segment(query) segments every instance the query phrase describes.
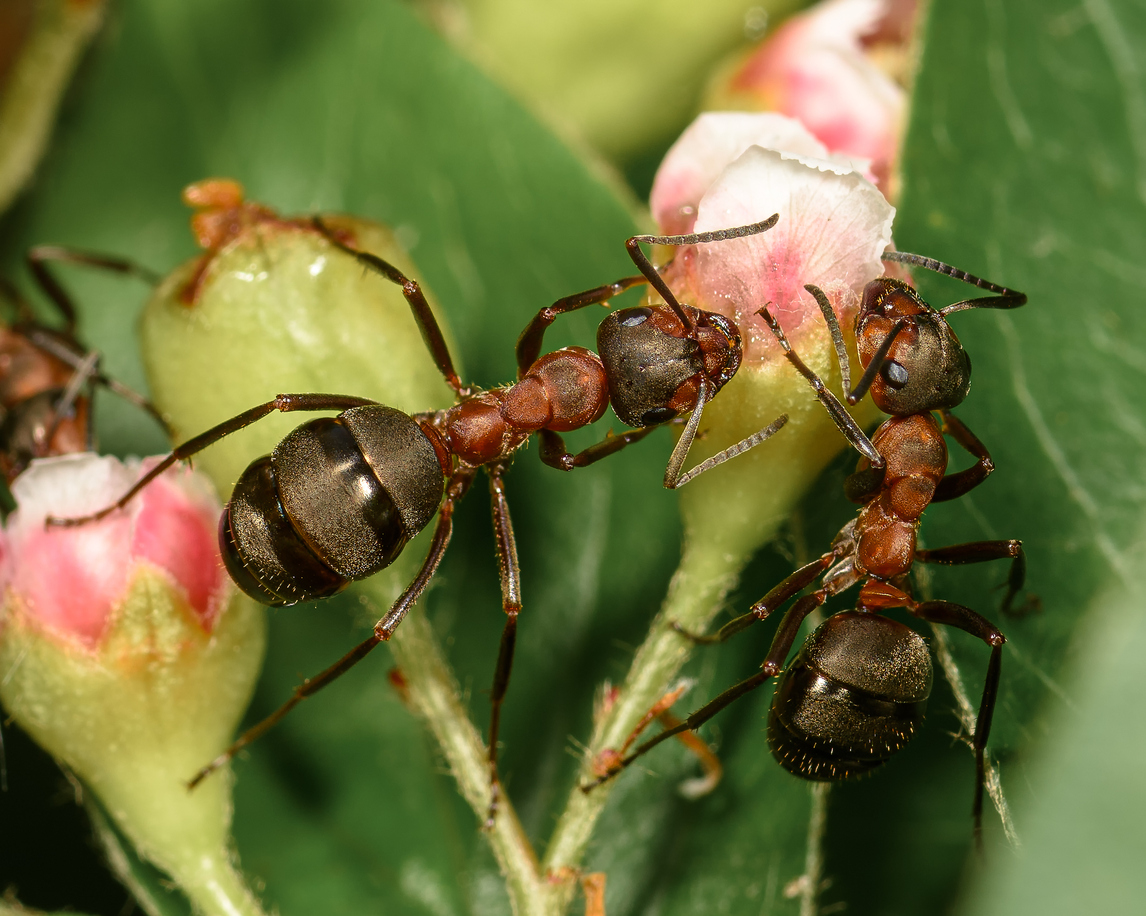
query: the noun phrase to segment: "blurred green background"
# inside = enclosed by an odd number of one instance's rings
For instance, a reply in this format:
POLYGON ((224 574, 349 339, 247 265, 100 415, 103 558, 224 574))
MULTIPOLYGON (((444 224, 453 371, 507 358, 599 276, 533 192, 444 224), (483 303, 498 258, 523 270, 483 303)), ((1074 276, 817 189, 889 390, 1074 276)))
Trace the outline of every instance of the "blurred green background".
MULTIPOLYGON (((1142 309, 1146 223, 1146 9, 1131 0, 965 3, 937 0, 930 5, 906 145, 896 242, 1027 292, 1031 305, 1013 314, 963 313, 952 322, 975 362, 973 393, 958 413, 992 450, 998 472, 971 496, 929 511, 921 532, 927 546, 1006 536, 1024 539, 1042 612, 999 623, 1009 637, 992 745, 1024 846, 1011 849, 989 811, 986 855, 971 854, 972 753, 959 737, 951 690, 939 681, 921 737, 873 777, 829 793, 819 913, 899 914, 1124 911, 1145 898, 1142 779, 1141 581, 1146 413, 1138 396, 1146 366, 1142 309)), ((121 253, 163 272, 195 252, 178 190, 208 174, 239 178, 253 197, 286 212, 345 210, 395 225, 448 316, 467 378, 489 386, 513 377, 513 341, 532 313, 555 298, 632 272, 620 242, 637 228, 652 168, 701 95, 663 75, 693 69, 742 41, 748 8, 735 5, 708 37, 670 8, 615 3, 543 24, 571 43, 567 56, 527 54, 514 67, 575 62, 560 78, 527 75, 515 84, 579 86, 608 63, 635 103, 615 118, 617 134, 655 108, 654 124, 632 124, 633 141, 603 143, 614 164, 597 157, 558 97, 514 98, 429 26, 453 21, 472 57, 484 23, 501 21, 480 5, 415 10, 401 3, 201 0, 194 4, 115 2, 65 101, 53 141, 32 187, 0 221, 2 269, 28 287, 19 258, 28 245, 48 242, 121 253)), ((486 845, 423 731, 388 685, 386 658, 373 657, 254 746, 236 768, 236 839, 242 863, 280 913, 501 914, 508 905, 486 845)), ((542 846, 570 783, 598 684, 622 676, 667 586, 679 549, 674 497, 658 485, 670 445, 664 434, 578 475, 556 475, 525 451, 508 479, 527 596, 514 679, 505 714, 502 765, 526 830, 542 846)), ((777 769, 763 741, 767 690, 732 707, 706 730, 726 766, 725 782, 698 803, 677 798, 674 785, 695 766, 683 751, 669 747, 618 786, 587 863, 609 873, 609 914, 795 913, 806 854, 809 787, 777 769)), ((130 912, 126 893, 104 871, 68 782, 15 728, 5 728, 9 790, 0 797, 0 881, 30 906, 108 914, 130 912)), ((501 622, 488 509, 481 495, 462 506, 455 542, 426 604, 481 726, 501 622)), ((362 636, 365 612, 353 597, 272 613, 270 653, 251 719, 274 708, 300 676, 317 672, 362 636)), ((728 606, 739 612, 788 572, 796 558, 818 553, 852 513, 839 488, 852 460, 843 456, 807 498, 786 535, 753 564, 728 606)), ((81 334, 120 379, 143 386, 133 327, 147 290, 118 279, 68 272, 83 312, 81 334)), ((746 675, 765 653, 770 626, 693 659, 691 704, 746 675)), ((993 616, 1002 568, 936 570, 926 588, 993 616)), ((103 397, 99 429, 104 447, 122 454, 164 448, 147 419, 103 397)), ((977 701, 988 652, 958 632, 949 638, 969 695, 977 701)), ((595 314, 558 324, 546 343, 592 345, 595 314)), ((964 295, 954 283, 919 277, 925 295, 938 304, 964 295)), ((624 93, 596 88, 604 112, 624 93)))

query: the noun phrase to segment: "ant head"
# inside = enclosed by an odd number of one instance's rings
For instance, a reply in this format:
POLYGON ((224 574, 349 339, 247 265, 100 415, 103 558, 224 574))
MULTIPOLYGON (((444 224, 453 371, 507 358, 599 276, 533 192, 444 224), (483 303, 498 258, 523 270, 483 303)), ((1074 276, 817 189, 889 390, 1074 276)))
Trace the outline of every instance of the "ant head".
POLYGON ((877 406, 886 413, 901 416, 928 411, 953 408, 963 401, 969 392, 971 360, 944 317, 925 303, 912 288, 902 281, 885 277, 872 281, 866 286, 856 325, 856 336, 861 365, 866 369, 888 337, 901 325, 883 359, 878 374, 871 384, 871 395, 877 406))
POLYGON ((734 375, 740 365, 742 350, 740 333, 734 322, 723 316, 682 305, 693 324, 687 328, 672 309, 661 306, 627 308, 612 313, 599 325, 597 337, 598 350, 608 377, 611 403, 619 419, 630 426, 641 427, 666 422, 696 407, 701 378, 707 383, 710 398, 734 375))
POLYGON ((790 772, 808 779, 835 780, 861 775, 882 763, 909 741, 923 717, 932 682, 932 666, 926 641, 904 624, 872 613, 844 612, 829 617, 810 635, 777 684, 769 716, 768 739, 773 755, 790 772))

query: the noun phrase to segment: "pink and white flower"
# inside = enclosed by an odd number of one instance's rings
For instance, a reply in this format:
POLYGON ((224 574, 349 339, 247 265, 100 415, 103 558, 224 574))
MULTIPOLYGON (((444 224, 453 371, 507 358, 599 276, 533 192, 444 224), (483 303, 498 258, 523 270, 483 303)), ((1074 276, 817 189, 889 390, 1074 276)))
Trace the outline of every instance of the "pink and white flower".
POLYGON ((80 454, 39 462, 14 482, 13 492, 19 507, 7 522, 0 573, 4 585, 7 622, 19 622, 87 652, 97 652, 114 627, 126 599, 141 573, 163 578, 179 596, 189 620, 208 636, 232 591, 219 557, 216 530, 220 507, 208 482, 188 471, 165 474, 123 509, 97 523, 75 527, 45 526, 46 516, 79 516, 107 506, 129 489, 141 472, 138 462, 128 466, 114 458, 80 454))
POLYGON ((717 90, 718 105, 778 112, 799 119, 832 153, 870 160, 871 176, 883 191, 888 190, 906 106, 905 78, 908 67, 908 41, 914 24, 915 0, 829 0, 787 20, 752 53, 717 90))
POLYGON ((259 906, 234 867, 229 831, 231 812, 230 778, 225 772, 188 793, 186 781, 227 746, 249 700, 261 663, 266 638, 263 610, 233 588, 220 561, 215 530, 221 508, 208 483, 198 474, 180 468, 160 477, 126 507, 94 523, 69 528, 45 526, 46 516, 77 517, 114 503, 139 477, 140 467, 87 453, 33 462, 11 487, 18 506, 0 536, 0 697, 10 717, 83 782, 141 856, 166 872, 191 897, 197 912, 259 914, 259 906))
POLYGON ((779 213, 778 225, 766 232, 742 239, 698 245, 681 251, 669 273, 670 282, 686 301, 732 318, 740 328, 746 347, 744 369, 780 354, 776 342, 757 312, 768 303, 795 345, 810 324, 823 329, 819 310, 804 284, 814 284, 824 290, 834 304, 842 326, 849 330, 865 284, 884 273, 880 256, 890 245, 894 210, 877 188, 845 160, 825 158, 822 145, 795 121, 776 114, 710 113, 700 116, 668 153, 655 180, 652 204, 663 232, 707 231, 746 225, 779 213))

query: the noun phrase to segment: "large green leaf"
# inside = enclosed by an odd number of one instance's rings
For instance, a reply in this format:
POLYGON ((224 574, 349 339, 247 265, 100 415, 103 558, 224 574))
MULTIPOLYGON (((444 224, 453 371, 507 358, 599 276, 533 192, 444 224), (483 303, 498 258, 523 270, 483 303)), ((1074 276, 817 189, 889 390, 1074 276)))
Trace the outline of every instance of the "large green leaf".
MULTIPOLYGON (((9 265, 28 244, 49 241, 126 254, 165 270, 194 251, 178 192, 187 181, 218 173, 241 178, 251 195, 287 211, 347 209, 397 226, 448 314, 468 377, 488 385, 513 377, 513 341, 532 313, 560 295, 632 272, 620 242, 635 229, 627 210, 601 179, 396 3, 314 5, 303 3, 197 4, 194 8, 138 1, 118 9, 72 102, 36 191, 4 224, 9 265)), ((417 723, 388 684, 386 658, 378 656, 291 718, 237 767, 236 834, 244 866, 266 884, 265 899, 284 912, 500 911, 506 905, 485 843, 417 723)), ((527 598, 516 677, 505 721, 505 772, 531 832, 546 833, 554 797, 572 778, 566 735, 586 732, 595 685, 606 673, 622 670, 628 653, 614 639, 634 641, 659 600, 677 550, 674 504, 649 468, 663 464, 669 443, 664 437, 587 473, 565 480, 525 455, 510 481, 527 598)), ((481 722, 502 622, 486 500, 478 496, 462 509, 454 547, 428 603, 481 722)), ((322 669, 358 639, 361 609, 345 600, 275 614, 267 671, 254 704, 260 714, 279 702, 302 675, 322 669)), ((85 339, 105 353, 110 372, 141 384, 131 321, 146 291, 117 280, 73 273, 85 339)), ((103 443, 118 451, 159 450, 160 441, 148 422, 104 398, 103 443)), ((595 315, 583 315, 557 326, 547 342, 591 344, 595 315)), ((60 867, 45 850, 43 868, 58 879, 60 867)), ((26 887, 29 877, 3 876, 26 887)))
MULTIPOLYGON (((1146 167, 1141 56, 1146 24, 1131 0, 971 5, 933 0, 904 160, 904 192, 896 242, 1028 292, 1031 305, 1011 314, 963 313, 953 320, 975 363, 975 388, 959 414, 992 450, 999 470, 973 496, 930 510, 922 531, 929 546, 1008 536, 1024 538, 1041 612, 1000 623, 1009 639, 992 744, 1007 795, 1028 779, 1086 786, 1083 763, 1039 764, 1037 754, 1062 734, 1102 755, 1101 735, 1060 726, 1072 704, 1101 710, 1101 699, 1073 685, 1089 671, 1071 663, 1070 645, 1082 626, 1118 636, 1097 595, 1135 583, 1142 526, 1144 409, 1133 395, 1143 370, 1141 292, 1146 167)), ((258 198, 287 211, 342 208, 397 225, 450 318, 468 377, 487 384, 511 377, 513 340, 533 310, 559 296, 628 272, 620 241, 633 228, 625 207, 584 165, 396 4, 275 2, 168 4, 138 0, 119 7, 72 99, 37 190, 0 227, 9 264, 27 244, 50 241, 125 253, 163 270, 193 251, 177 189, 208 174, 233 174, 258 198)), ((236 833, 242 861, 281 912, 492 913, 507 909, 491 856, 422 731, 387 684, 385 659, 373 657, 262 740, 237 767, 236 833)), ((557 476, 525 453, 509 479, 528 600, 504 730, 507 783, 531 836, 542 843, 573 775, 569 738, 587 735, 593 691, 603 677, 619 678, 665 588, 677 548, 673 497, 658 490, 667 443, 656 440, 579 475, 557 476)), ((727 777, 718 791, 696 804, 675 798, 674 783, 693 766, 676 748, 648 760, 658 779, 631 776, 608 809, 588 864, 608 871, 610 913, 798 912, 808 843, 809 788, 772 764, 762 734, 767 690, 715 720, 727 777)), ((954 900, 969 853, 973 768, 948 687, 939 685, 923 735, 879 774, 829 792, 825 838, 810 846, 828 882, 820 901, 856 913, 934 913, 954 900)), ((484 498, 463 507, 456 542, 427 605, 482 723, 501 615, 484 498)), ((261 714, 355 641, 356 607, 346 601, 274 614, 268 667, 254 705, 261 714)), ((141 382, 128 325, 145 293, 117 280, 76 276, 87 340, 106 352, 111 372, 141 382)), ((762 594, 802 555, 818 553, 851 512, 839 493, 844 461, 806 504, 788 550, 760 559, 731 603, 738 610, 762 594)), ((763 629, 693 661, 695 702, 744 675, 761 659, 771 633, 763 629)), ((1051 791, 1016 801, 1015 825, 1035 855, 1081 816, 1051 791)), ((927 589, 995 618, 1001 567, 934 571, 927 589)), ((120 451, 160 447, 146 420, 107 403, 103 442, 120 451)), ((965 633, 948 637, 966 696, 977 703, 987 652, 965 633)), ((1094 833, 1120 829, 1118 785, 1089 784, 1094 833)), ((44 811, 5 803, 4 839, 30 833, 44 811)), ((592 343, 593 314, 557 326, 552 343, 592 343)), ((936 304, 965 294, 952 284, 918 278, 936 304)), ((990 865, 1006 877, 1014 853, 1004 844, 988 846, 990 865)), ((119 905, 96 903, 77 881, 74 905, 111 913, 119 905)), ((1105 886, 1097 866, 1073 876, 1085 887, 1105 886)), ((32 873, 1 871, 0 880, 35 886, 32 873)), ((1132 716, 1104 723, 1141 738, 1132 716)), ((43 871, 57 877, 65 866, 44 852, 43 871)), ((1002 832, 988 811, 987 834, 1002 832)))

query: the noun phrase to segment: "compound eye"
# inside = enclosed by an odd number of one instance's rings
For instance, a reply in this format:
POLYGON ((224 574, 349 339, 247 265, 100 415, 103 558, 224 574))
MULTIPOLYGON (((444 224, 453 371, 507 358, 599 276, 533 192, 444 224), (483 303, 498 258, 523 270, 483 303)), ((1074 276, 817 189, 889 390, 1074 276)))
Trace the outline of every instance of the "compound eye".
POLYGON ((629 328, 638 326, 644 323, 652 314, 652 309, 645 307, 634 307, 621 310, 617 313, 618 323, 623 327, 629 328))
POLYGON ((899 390, 907 385, 909 378, 907 370, 903 365, 893 360, 886 360, 881 368, 880 373, 882 378, 888 386, 895 390, 899 390))
POLYGON ((675 418, 679 412, 667 407, 658 407, 646 411, 641 418, 641 424, 644 426, 652 426, 667 422, 675 418))

